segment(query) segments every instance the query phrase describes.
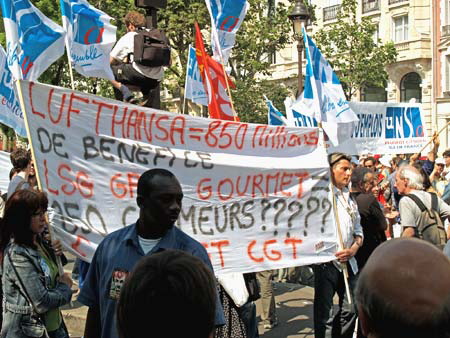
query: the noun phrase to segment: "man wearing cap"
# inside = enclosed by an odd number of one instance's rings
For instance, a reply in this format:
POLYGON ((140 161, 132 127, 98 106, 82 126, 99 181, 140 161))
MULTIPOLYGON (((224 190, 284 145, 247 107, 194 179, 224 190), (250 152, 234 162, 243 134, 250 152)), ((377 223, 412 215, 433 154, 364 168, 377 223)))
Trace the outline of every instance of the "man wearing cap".
POLYGON ((432 186, 437 193, 439 197, 442 197, 446 186, 448 182, 446 178, 443 174, 444 170, 445 162, 443 158, 436 158, 434 169, 430 176, 430 180, 432 184, 432 186))
POLYGON ((350 193, 347 187, 350 181, 352 172, 351 157, 343 153, 333 153, 328 156, 330 167, 335 211, 338 221, 337 226, 340 230, 343 244, 335 254, 337 259, 331 262, 315 265, 314 270, 315 277, 314 286, 315 290, 314 301, 314 326, 316 338, 329 337, 352 337, 356 320, 356 310, 353 300, 351 305, 346 295, 343 272, 343 268, 348 269, 350 291, 353 292, 356 281, 356 275, 358 271, 357 261, 354 257, 363 242, 363 234, 356 202, 350 197, 350 193), (333 311, 333 297, 337 293, 339 297, 339 311, 333 311))

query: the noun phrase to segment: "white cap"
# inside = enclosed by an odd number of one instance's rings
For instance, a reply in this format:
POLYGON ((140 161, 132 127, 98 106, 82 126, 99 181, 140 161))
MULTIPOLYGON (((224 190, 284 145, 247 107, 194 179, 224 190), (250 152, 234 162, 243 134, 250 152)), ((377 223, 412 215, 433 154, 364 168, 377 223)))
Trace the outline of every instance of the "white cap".
POLYGON ((438 158, 435 160, 435 164, 440 164, 445 165, 445 163, 444 158, 438 158))
POLYGON ((391 159, 390 156, 384 155, 386 156, 384 156, 380 158, 379 157, 379 161, 383 166, 388 167, 390 168, 391 166, 391 162, 390 164, 391 159))

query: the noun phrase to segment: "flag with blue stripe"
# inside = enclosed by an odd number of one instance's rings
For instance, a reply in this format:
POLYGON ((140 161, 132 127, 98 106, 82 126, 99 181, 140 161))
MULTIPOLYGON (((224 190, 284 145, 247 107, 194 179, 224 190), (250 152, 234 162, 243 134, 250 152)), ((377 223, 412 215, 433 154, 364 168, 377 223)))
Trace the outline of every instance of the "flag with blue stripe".
POLYGON ((333 145, 337 145, 341 142, 350 138, 352 133, 354 124, 358 119, 357 115, 352 111, 345 96, 342 86, 336 74, 328 62, 324 57, 311 38, 307 34, 303 28, 303 34, 305 47, 306 63, 305 81, 304 90, 299 99, 291 108, 304 115, 310 116, 321 122, 323 128, 333 145))
POLYGON ((22 137, 27 137, 23 116, 15 89, 13 76, 8 66, 6 53, 2 46, 0 46, 0 122, 14 129, 16 133, 22 137))
POLYGON ((102 78, 113 80, 115 79, 110 66, 110 53, 116 40, 116 27, 110 23, 112 18, 103 12, 90 5, 86 0, 60 0, 61 9, 62 13, 63 25, 67 32, 66 45, 73 66, 78 73, 85 76, 102 78))
POLYGON ((201 77, 196 55, 196 50, 190 44, 187 65, 186 77, 185 86, 185 98, 189 99, 193 102, 201 105, 208 106, 208 95, 204 87, 201 77))
POLYGON ((0 0, 7 42, 7 52, 8 64, 15 79, 37 80, 40 75, 54 62, 64 53, 64 44, 65 32, 61 27, 48 18, 28 0, 0 0))
POLYGON ((249 3, 245 0, 206 0, 205 2, 210 13, 212 30, 211 45, 213 51, 213 55, 215 59, 226 64, 236 40, 236 34, 242 23, 249 7, 249 3))
POLYGON ((283 115, 278 109, 276 109, 271 100, 269 100, 264 94, 264 98, 266 103, 268 107, 268 124, 270 125, 274 125, 278 126, 287 124, 286 118, 283 115))

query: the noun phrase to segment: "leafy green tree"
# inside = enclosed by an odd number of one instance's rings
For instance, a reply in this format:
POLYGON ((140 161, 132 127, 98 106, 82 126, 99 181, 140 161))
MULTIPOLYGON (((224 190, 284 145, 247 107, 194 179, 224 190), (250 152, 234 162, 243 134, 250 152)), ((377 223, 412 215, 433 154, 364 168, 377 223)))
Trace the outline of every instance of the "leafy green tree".
POLYGON ((372 86, 383 87, 389 76, 385 70, 385 66, 396 61, 397 52, 392 42, 382 43, 380 39, 374 42, 374 34, 376 31, 376 25, 372 23, 368 17, 362 17, 361 20, 357 20, 357 0, 343 0, 335 23, 328 25, 320 30, 315 34, 314 38, 319 48, 333 67, 343 85, 344 91, 348 101, 359 90, 367 86, 372 86))

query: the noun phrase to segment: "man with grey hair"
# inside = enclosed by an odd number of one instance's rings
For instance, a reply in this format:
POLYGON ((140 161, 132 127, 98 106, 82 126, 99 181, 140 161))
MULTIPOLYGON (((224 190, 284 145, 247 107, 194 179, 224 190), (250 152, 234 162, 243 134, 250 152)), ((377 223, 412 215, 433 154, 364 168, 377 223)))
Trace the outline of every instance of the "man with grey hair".
MULTIPOLYGON (((402 228, 403 228, 402 237, 418 237, 417 226, 420 222, 422 213, 420 207, 414 199, 414 196, 421 201, 428 210, 430 210, 432 206, 432 197, 431 193, 423 191, 423 179, 419 171, 415 168, 409 165, 406 165, 399 168, 396 175, 395 185, 400 195, 414 195, 409 198, 401 198, 399 205, 399 209, 402 228)), ((443 200, 436 196, 437 200, 437 211, 442 219, 446 218, 450 216, 450 206, 446 204, 443 200)), ((447 233, 447 238, 450 238, 450 229, 447 233)))
POLYGON ((388 241, 380 245, 373 253, 359 276, 358 284, 355 292, 356 296, 359 318, 364 336, 370 338, 450 338, 450 261, 445 255, 433 246, 424 241, 412 238, 402 238, 388 241))

